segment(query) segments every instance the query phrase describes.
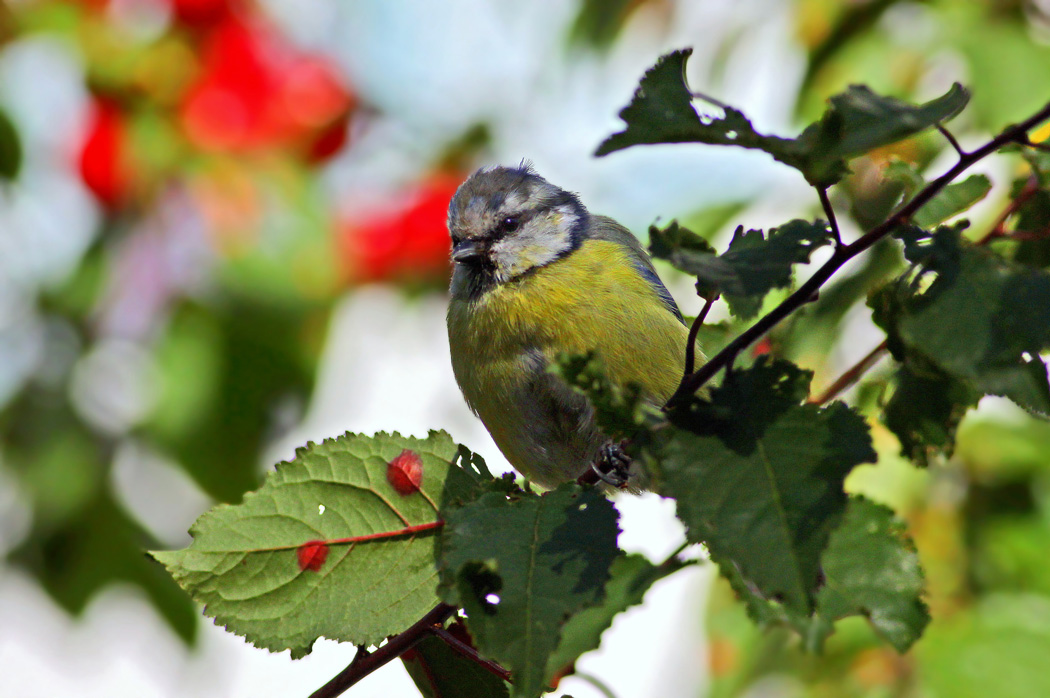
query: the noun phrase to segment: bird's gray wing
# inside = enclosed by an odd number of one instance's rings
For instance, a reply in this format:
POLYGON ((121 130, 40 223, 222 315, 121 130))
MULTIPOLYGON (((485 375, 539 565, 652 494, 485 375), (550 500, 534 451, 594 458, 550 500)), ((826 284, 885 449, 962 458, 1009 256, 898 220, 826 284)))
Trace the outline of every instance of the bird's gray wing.
POLYGON ((620 245, 629 251, 632 263, 641 276, 653 287, 663 303, 675 316, 678 320, 684 324, 684 318, 674 299, 661 281, 648 254, 640 242, 630 231, 610 217, 597 215, 592 217, 588 237, 594 239, 606 240, 620 245))

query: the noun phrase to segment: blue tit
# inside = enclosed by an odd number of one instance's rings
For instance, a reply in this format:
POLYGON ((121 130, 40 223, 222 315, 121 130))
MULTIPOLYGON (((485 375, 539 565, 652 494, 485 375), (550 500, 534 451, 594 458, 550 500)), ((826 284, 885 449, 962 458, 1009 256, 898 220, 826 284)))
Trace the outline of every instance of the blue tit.
MULTIPOLYGON (((590 214, 576 195, 551 184, 524 163, 518 167, 483 168, 467 178, 451 200, 447 217, 454 263, 447 320, 453 372, 468 405, 481 420, 511 465, 533 483, 549 489, 583 474, 612 443, 595 424, 593 409, 585 398, 547 370, 559 351, 580 354, 594 350, 603 362, 608 378, 619 385, 638 384, 653 403, 661 406, 676 389, 683 375, 688 331, 676 303, 659 278, 639 240, 610 217, 590 214)), ((644 487, 644 476, 632 465, 631 488, 644 487)))

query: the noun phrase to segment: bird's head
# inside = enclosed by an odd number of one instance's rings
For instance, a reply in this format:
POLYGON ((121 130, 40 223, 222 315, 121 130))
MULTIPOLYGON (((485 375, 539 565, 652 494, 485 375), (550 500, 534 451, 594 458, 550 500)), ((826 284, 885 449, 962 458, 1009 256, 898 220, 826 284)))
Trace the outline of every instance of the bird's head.
POLYGON ((523 163, 517 167, 495 167, 479 169, 461 185, 449 205, 448 224, 452 245, 451 257, 455 265, 453 293, 475 293, 492 285, 506 282, 552 262, 574 250, 581 244, 588 224, 588 213, 576 195, 551 184, 534 172, 529 164, 523 163))

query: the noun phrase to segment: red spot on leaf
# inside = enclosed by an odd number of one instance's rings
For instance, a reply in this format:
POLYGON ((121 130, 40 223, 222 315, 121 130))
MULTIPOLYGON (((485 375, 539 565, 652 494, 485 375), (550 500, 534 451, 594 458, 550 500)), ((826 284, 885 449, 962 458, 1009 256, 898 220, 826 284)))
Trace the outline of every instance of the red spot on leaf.
POLYGON ((387 471, 387 479, 399 495, 406 496, 419 491, 423 472, 423 466, 420 456, 412 450, 406 449, 389 463, 387 471))
POLYGON ((299 567, 301 571, 318 571, 322 566, 326 560, 329 552, 329 547, 324 541, 314 540, 305 543, 299 546, 296 550, 299 567))
POLYGON ((768 337, 765 337, 755 344, 752 350, 752 356, 757 357, 763 355, 769 354, 772 348, 772 343, 768 337))

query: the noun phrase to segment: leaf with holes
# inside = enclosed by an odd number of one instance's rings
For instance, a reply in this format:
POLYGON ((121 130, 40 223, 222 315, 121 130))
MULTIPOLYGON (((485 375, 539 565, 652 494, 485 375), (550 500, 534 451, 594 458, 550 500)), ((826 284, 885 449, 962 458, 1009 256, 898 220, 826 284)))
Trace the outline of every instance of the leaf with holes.
POLYGON ((349 434, 298 449, 294 460, 278 464, 260 489, 246 495, 239 505, 220 505, 201 516, 191 529, 194 541, 184 550, 152 553, 216 622, 258 646, 275 651, 290 649, 294 658, 305 655, 319 636, 368 646, 405 629, 436 604, 435 536, 448 506, 472 498, 489 476, 479 461, 441 432, 432 432, 425 440, 382 433, 371 437, 349 434), (388 480, 392 462, 418 472, 418 486, 404 493, 388 480))
POLYGON ((617 615, 631 607, 642 603, 643 597, 653 584, 665 577, 683 568, 689 564, 674 560, 667 564, 656 566, 642 555, 631 554, 617 557, 610 568, 610 578, 605 588, 605 596, 599 603, 585 608, 571 617, 562 630, 562 637, 557 649, 548 660, 548 675, 556 675, 575 662, 579 656, 588 651, 598 648, 602 633, 610 626, 617 615))
POLYGON ((909 272, 881 288, 870 300, 875 321, 888 333, 890 349, 899 361, 911 356, 933 364, 942 372, 984 393, 1005 396, 1032 412, 1050 415, 1050 386, 1040 353, 1050 347, 1050 273, 1009 262, 988 249, 973 245, 961 237, 965 225, 938 228, 932 234, 912 226, 899 228, 894 234, 905 243, 905 255, 914 266, 909 272))
POLYGON ((842 482, 855 465, 876 460, 867 426, 862 417, 839 402, 825 408, 801 403, 807 396, 811 374, 785 361, 771 361, 762 355, 752 368, 730 372, 721 386, 711 389, 710 400, 697 398, 686 408, 670 416, 677 429, 670 435, 653 470, 656 491, 677 501, 677 514, 686 526, 689 541, 704 542, 724 572, 731 566, 766 598, 776 599, 794 613, 808 615, 814 608, 820 573, 820 558, 832 531, 839 523, 847 502, 842 482))
POLYGON ((607 498, 592 488, 583 489, 571 482, 545 494, 492 492, 449 513, 442 539, 442 573, 439 591, 446 602, 462 606, 467 614, 467 625, 479 652, 511 670, 514 696, 538 696, 554 675, 548 667, 549 657, 557 650, 564 626, 574 614, 603 599, 611 565, 617 556, 617 512, 607 498))
POLYGON ((899 440, 902 454, 922 466, 927 465, 930 454, 952 455, 956 429, 966 411, 977 404, 980 394, 967 384, 946 374, 918 357, 910 357, 897 370, 891 381, 892 392, 883 409, 883 421, 899 440))
POLYGON ((941 97, 921 105, 911 105, 891 97, 877 95, 866 87, 855 85, 829 99, 829 106, 819 121, 809 125, 796 139, 760 134, 740 110, 721 104, 722 117, 699 116, 692 104, 694 94, 685 80, 685 69, 691 50, 685 49, 665 55, 643 76, 631 101, 619 114, 627 128, 608 137, 597 149, 596 156, 602 156, 633 145, 667 143, 695 142, 717 145, 732 145, 764 151, 779 161, 797 169, 815 186, 826 187, 839 181, 848 171, 847 160, 919 133, 953 117, 963 109, 969 100, 969 93, 957 83, 941 97))

